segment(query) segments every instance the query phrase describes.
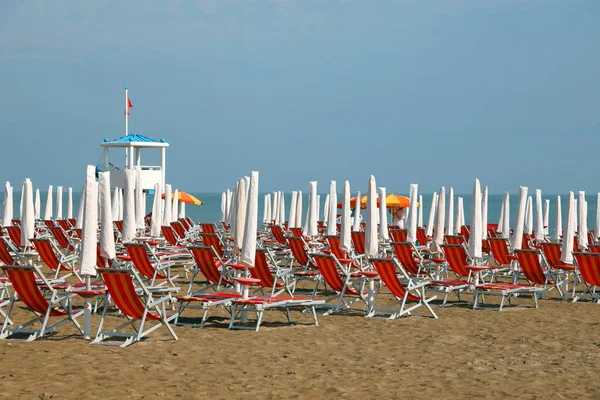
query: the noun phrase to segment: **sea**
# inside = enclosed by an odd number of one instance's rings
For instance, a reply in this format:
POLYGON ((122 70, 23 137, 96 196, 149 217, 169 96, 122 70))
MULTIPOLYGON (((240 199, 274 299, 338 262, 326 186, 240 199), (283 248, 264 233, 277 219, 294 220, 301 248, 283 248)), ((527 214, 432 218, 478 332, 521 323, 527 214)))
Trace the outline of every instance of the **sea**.
MULTIPOLYGON (((189 192, 203 202, 202 206, 186 205, 186 216, 190 217, 194 222, 211 222, 215 223, 221 221, 221 193, 207 192, 189 192)), ((557 197, 560 196, 562 207, 562 220, 564 225, 566 218, 566 207, 568 195, 542 195, 544 206, 546 198, 550 200, 549 224, 549 232, 552 233, 555 226, 557 197)), ((491 193, 488 197, 488 223, 498 223, 503 195, 491 193)), ((597 201, 597 195, 587 195, 586 200, 588 204, 587 223, 589 229, 595 229, 597 201)), ((472 194, 454 194, 454 203, 456 208, 458 196, 463 198, 465 219, 468 225, 470 221, 472 194)), ((431 208, 432 193, 423 194, 423 220, 426 225, 431 208)), ((510 194, 510 219, 511 227, 514 227, 518 198, 518 194, 510 194)), ((259 198, 259 226, 263 219, 264 199, 265 193, 260 193, 259 198)), ((74 218, 77 216, 80 193, 73 193, 73 200, 74 218)), ((291 199, 291 193, 284 193, 286 213, 286 221, 289 217, 289 210, 291 199)), ((303 222, 306 217, 308 202, 308 194, 303 193, 303 222)), ((320 198, 320 218, 322 220, 325 200, 327 193, 321 193, 320 198)), ((14 192, 15 216, 18 216, 20 193, 14 192)), ((42 215, 45 208, 47 193, 41 192, 41 205, 42 215)), ((153 196, 147 194, 147 212, 151 212, 153 196)), ((67 202, 66 190, 63 194, 63 216, 66 216, 67 202)), ((56 211, 56 194, 54 194, 54 214, 56 211)), ((535 217, 535 196, 533 196, 532 201, 535 217)), ((338 192, 338 201, 342 200, 342 194, 338 192)), ((362 210, 363 218, 365 217, 365 210, 362 210)), ((448 197, 446 197, 446 206, 448 203, 448 197)), ((576 192, 575 199, 579 198, 576 192)))

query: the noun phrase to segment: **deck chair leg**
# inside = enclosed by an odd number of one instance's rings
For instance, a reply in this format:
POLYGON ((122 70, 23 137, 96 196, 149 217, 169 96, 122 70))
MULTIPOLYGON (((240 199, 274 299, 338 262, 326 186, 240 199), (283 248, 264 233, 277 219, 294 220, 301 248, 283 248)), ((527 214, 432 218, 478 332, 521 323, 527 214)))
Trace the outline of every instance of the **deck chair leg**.
POLYGON ((316 326, 318 326, 318 320, 315 307, 316 306, 312 305, 311 308, 313 316, 315 323, 316 326))
POLYGON ((479 294, 479 290, 477 289, 475 289, 473 295, 473 309, 476 309, 477 307, 479 294))
POLYGON ((499 311, 502 311, 506 296, 504 293, 503 293, 501 297, 501 301, 499 309, 499 311))

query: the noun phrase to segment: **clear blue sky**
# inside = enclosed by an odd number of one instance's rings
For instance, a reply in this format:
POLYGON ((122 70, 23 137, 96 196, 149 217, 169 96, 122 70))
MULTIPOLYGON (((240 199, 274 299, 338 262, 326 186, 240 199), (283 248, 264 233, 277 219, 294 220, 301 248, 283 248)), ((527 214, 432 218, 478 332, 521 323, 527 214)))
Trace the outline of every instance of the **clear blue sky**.
POLYGON ((600 190, 598 171, 600 147, 600 1, 551 0, 279 1, 55 1, 1 0, 0 5, 0 129, 2 140, 0 178, 18 187, 25 177, 31 177, 35 186, 59 185, 80 187, 85 177, 85 165, 101 163, 101 139, 123 136, 123 87, 128 85, 133 106, 129 130, 169 141, 167 180, 187 191, 222 191, 251 169, 260 171, 261 191, 308 189, 308 180, 319 180, 319 191, 327 191, 329 180, 350 180, 354 190, 365 190, 370 173, 390 192, 408 192, 408 183, 419 183, 421 193, 431 192, 444 185, 468 194, 475 176, 495 194, 524 185, 551 193, 582 189, 591 192, 600 190))

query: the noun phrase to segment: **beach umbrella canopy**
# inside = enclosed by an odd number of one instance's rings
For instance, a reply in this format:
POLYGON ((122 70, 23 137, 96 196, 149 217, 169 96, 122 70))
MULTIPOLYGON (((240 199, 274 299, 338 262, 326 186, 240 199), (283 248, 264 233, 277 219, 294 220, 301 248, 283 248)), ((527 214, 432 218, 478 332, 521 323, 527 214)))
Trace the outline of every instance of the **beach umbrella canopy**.
POLYGON ((172 207, 171 216, 172 220, 171 222, 177 221, 179 201, 179 198, 178 193, 179 193, 178 189, 175 189, 173 196, 172 203, 172 207))
MULTIPOLYGON (((82 236, 80 258, 80 273, 83 275, 91 276, 96 274, 97 250, 98 200, 98 184, 95 178, 95 172, 96 168, 88 164, 86 172, 85 201, 83 213, 82 236)), ((125 171, 126 174, 130 171, 125 171)))
POLYGON ((258 197, 259 175, 258 171, 252 171, 250 176, 249 187, 247 194, 246 210, 242 248, 240 259, 240 263, 249 268, 254 268, 257 240, 258 212, 258 197))
POLYGON ((562 247, 561 252, 561 256, 560 260, 564 263, 568 265, 573 264, 573 257, 572 253, 573 249, 575 233, 576 223, 576 214, 574 193, 570 190, 567 202, 566 227, 563 239, 562 247))
POLYGON ((78 216, 76 222, 76 229, 82 229, 83 225, 85 203, 86 187, 84 183, 84 185, 81 193, 78 211, 78 216))
MULTIPOLYGON (((395 194, 386 195, 385 202, 387 208, 406 208, 410 206, 410 198, 408 197, 395 194)), ((362 196, 359 200, 362 209, 366 209, 367 204, 368 200, 368 196, 362 196)), ((357 198, 353 196, 350 201, 351 208, 355 208, 357 198)), ((378 196, 376 202, 376 207, 380 207, 381 200, 378 196)), ((342 208, 342 202, 337 203, 337 208, 342 208)), ((419 207, 420 203, 416 206, 419 207)))
POLYGON ((296 218, 296 222, 295 224, 297 228, 301 228, 302 226, 302 205, 303 207, 302 191, 298 191, 296 206, 296 210, 295 211, 296 215, 295 220, 296 218))
POLYGON ((226 199, 225 218, 223 222, 225 222, 227 225, 228 223, 230 210, 232 198, 232 193, 228 188, 226 191, 226 199))
POLYGON ((41 215, 41 202, 40 193, 39 189, 36 189, 35 194, 34 206, 35 214, 35 219, 38 220, 40 219, 41 215))
POLYGON ((444 234, 445 212, 445 188, 441 186, 439 194, 437 197, 436 213, 435 224, 435 231, 433 232, 433 236, 431 244, 431 250, 435 252, 442 252, 441 245, 443 242, 444 234))
POLYGON ((119 190, 119 199, 118 203, 119 209, 118 208, 119 214, 119 220, 121 220, 122 222, 124 215, 124 198, 123 193, 124 191, 121 187, 119 190))
POLYGON ((597 239, 600 235, 600 191, 597 195, 596 215, 595 222, 595 230, 594 237, 597 239))
POLYGON ((529 236, 532 234, 533 230, 533 216, 532 197, 528 196, 526 204, 525 218, 524 227, 524 232, 529 236))
POLYGON ((221 222, 225 222, 226 217, 227 199, 227 194, 226 192, 222 192, 221 201, 221 222))
POLYGON ((515 225, 513 239, 513 249, 522 249, 522 244, 523 234, 524 230, 526 205, 528 199, 527 195, 528 189, 527 187, 520 186, 515 225))
POLYGON ((292 195, 290 203, 289 220, 288 227, 291 228, 295 228, 296 226, 296 211, 297 195, 298 195, 297 191, 292 191, 292 195))
POLYGON ((328 222, 326 232, 327 235, 337 235, 336 218, 336 212, 337 196, 336 181, 330 181, 330 192, 328 196, 329 201, 326 201, 326 207, 323 213, 327 215, 327 220, 328 222))
POLYGON ((579 219, 578 244, 581 249, 587 249, 588 245, 588 241, 587 230, 588 232, 587 223, 587 202, 585 199, 585 192, 580 190, 579 195, 579 211, 578 215, 579 219))
POLYGON ((158 238, 161 234, 161 225, 163 218, 162 214, 163 210, 162 203, 162 189, 161 185, 157 183, 154 187, 154 198, 152 210, 151 223, 151 237, 158 238))
POLYGON ((56 208, 55 219, 60 221, 63 217, 62 218, 63 203, 62 199, 63 191, 63 187, 61 186, 57 186, 56 195, 56 208))
POLYGON ((352 205, 352 198, 350 201, 350 207, 354 208, 354 218, 353 222, 352 231, 360 231, 360 226, 361 222, 360 213, 361 195, 359 191, 354 199, 355 199, 355 203, 356 204, 352 205))
POLYGON ((535 203, 536 208, 535 231, 535 238, 538 243, 542 243, 545 239, 545 235, 543 218, 542 209, 542 195, 540 189, 536 189, 536 205, 535 203))
POLYGON ((543 220, 544 234, 547 235, 549 234, 549 219, 550 203, 550 199, 545 199, 544 202, 544 211, 543 220))
POLYGON ((112 208, 112 213, 113 221, 119 220, 119 188, 115 187, 112 199, 112 204, 111 202, 112 208))
POLYGON ((557 197, 555 216, 555 228, 554 235, 553 239, 556 241, 560 241, 563 232, 562 223, 562 215, 561 198, 559 194, 557 197))
POLYGON ((235 231, 235 222, 236 204, 237 192, 239 188, 239 181, 237 181, 234 186, 231 198, 229 209, 228 219, 228 223, 230 227, 230 232, 232 236, 235 231))
POLYGON ((44 220, 50 220, 52 219, 53 199, 52 201, 53 196, 52 194, 53 190, 53 186, 49 184, 47 198, 44 215, 44 220))
POLYGON ((482 240, 487 240, 487 236, 488 214, 488 188, 489 187, 485 186, 483 191, 482 200, 482 224, 481 228, 482 232, 482 240))
POLYGON ((247 204, 246 191, 246 182, 243 178, 239 180, 238 189, 236 195, 236 200, 235 229, 233 237, 234 239, 234 255, 239 255, 243 245, 244 234, 246 218, 246 208, 247 204))
POLYGON ((171 185, 168 184, 164 187, 166 187, 165 193, 163 194, 163 198, 165 199, 162 225, 165 226, 170 226, 170 222, 172 222, 172 201, 173 195, 171 191, 171 185))
POLYGON ((330 194, 327 194, 326 196, 324 205, 323 210, 323 219, 324 225, 327 225, 328 224, 329 212, 330 194))
MULTIPOLYGON (((351 218, 350 195, 350 185, 349 181, 345 181, 344 185, 343 198, 342 203, 343 203, 341 219, 340 234, 340 248, 342 251, 347 253, 350 252, 352 244, 351 241, 351 218)), ((332 209, 336 209, 332 207, 332 209)))
POLYGON ((476 178, 473 186, 470 221, 470 237, 468 247, 470 257, 474 259, 482 257, 482 200, 480 184, 479 180, 476 178))
POLYGON ((12 189, 8 180, 5 184, 5 195, 3 205, 3 215, 2 222, 4 226, 10 226, 13 215, 13 202, 12 189))
MULTIPOLYGON (((422 227, 423 225, 423 207, 419 207, 418 210, 418 219, 417 223, 418 227, 422 227)), ((419 195, 419 204, 423 204, 423 196, 421 195, 419 195)))
POLYGON ((263 223, 267 223, 272 220, 271 219, 271 209, 270 211, 271 203, 271 194, 265 194, 264 197, 263 221, 263 223))
POLYGON ((387 198, 386 193, 386 187, 379 187, 380 195, 378 200, 380 200, 379 207, 379 237, 383 240, 389 240, 389 236, 387 218, 387 206, 386 202, 387 198))
POLYGON ((375 257, 378 255, 377 224, 376 189, 376 183, 375 178, 372 174, 369 179, 368 188, 368 199, 366 212, 367 216, 365 234, 365 257, 375 257))
POLYGON ((453 188, 451 187, 449 188, 447 214, 446 216, 447 220, 446 224, 447 226, 447 231, 449 235, 454 235, 455 233, 454 222, 454 195, 453 188))
MULTIPOLYGON (((101 256, 108 260, 113 260, 116 256, 112 215, 110 184, 110 171, 98 173, 99 193, 101 207, 100 236, 100 252, 101 256)), ((107 262, 104 266, 108 267, 107 262)))
MULTIPOLYGON (((141 173, 141 169, 135 169, 135 176, 136 180, 135 185, 135 228, 138 230, 145 228, 145 222, 144 220, 146 213, 144 205, 144 195, 141 182, 142 182, 141 173)), ((105 209, 108 211, 111 209, 105 209)))
MULTIPOLYGON (((67 196, 67 219, 72 219, 73 217, 73 196, 72 187, 68 187, 67 196)), ((109 213, 112 210, 108 210, 109 213)))
POLYGON ((183 203, 183 202, 179 204, 179 218, 186 218, 186 203, 183 203))
POLYGON ((134 170, 125 170, 124 195, 124 207, 123 222, 122 241, 123 243, 128 242, 134 239, 136 235, 135 206, 135 195, 134 191, 135 185, 135 178, 136 174, 134 170))
POLYGON ((26 179, 23 185, 23 191, 22 195, 23 201, 23 212, 21 218, 21 246, 26 247, 32 246, 30 241, 35 235, 35 220, 33 194, 33 188, 30 180, 26 179))
POLYGON ((503 219, 504 217, 503 224, 502 237, 508 239, 510 235, 510 196, 508 192, 506 192, 504 196, 504 206, 503 219))
POLYGON ((503 196, 501 201, 500 212, 497 228, 497 232, 502 233, 503 231, 504 216, 505 206, 505 197, 503 196))
POLYGON ((317 224, 318 216, 318 204, 317 185, 317 181, 312 181, 308 184, 310 185, 309 198, 309 204, 307 216, 307 225, 305 231, 306 235, 312 237, 318 235, 318 228, 317 224))
MULTIPOLYGON (((280 198, 279 201, 279 216, 278 221, 279 219, 279 224, 282 225, 284 224, 286 220, 285 215, 285 198, 284 194, 281 190, 279 193, 280 198)), ((247 189, 248 187, 248 181, 246 181, 247 189)))
MULTIPOLYGON (((203 205, 203 202, 192 195, 185 192, 180 191, 176 190, 177 194, 177 198, 178 202, 194 205, 203 205)), ((171 198, 171 208, 172 206, 172 202, 174 198, 175 194, 175 193, 171 192, 170 196, 171 198)), ((165 199, 165 197, 167 193, 166 192, 162 194, 162 199, 165 199)))
POLYGON ((415 243, 417 239, 417 229, 418 219, 417 204, 418 184, 410 184, 410 209, 408 218, 407 235, 407 241, 411 243, 415 243))
POLYGON ((436 210, 438 198, 438 195, 435 191, 432 196, 432 202, 429 215, 428 222, 426 230, 426 236, 431 237, 433 234, 433 227, 435 219, 436 210))

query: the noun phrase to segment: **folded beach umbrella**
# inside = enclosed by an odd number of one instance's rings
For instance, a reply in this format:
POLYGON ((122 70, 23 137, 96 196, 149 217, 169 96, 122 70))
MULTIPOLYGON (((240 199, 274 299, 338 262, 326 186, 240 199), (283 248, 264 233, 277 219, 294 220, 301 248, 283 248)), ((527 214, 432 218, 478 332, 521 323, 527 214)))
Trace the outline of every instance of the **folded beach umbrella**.
POLYGON ((464 211, 463 198, 459 196, 457 198, 456 212, 455 225, 455 233, 459 235, 461 227, 464 225, 464 211))
POLYGON ((595 229, 594 238, 597 239, 600 235, 600 191, 597 195, 596 215, 595 222, 595 229))
POLYGON ((154 187, 154 198, 152 210, 151 223, 151 231, 150 236, 156 238, 160 237, 161 233, 161 225, 163 218, 162 214, 163 210, 162 203, 162 189, 161 185, 157 183, 154 187))
POLYGON ((382 240, 387 241, 389 240, 388 224, 387 217, 387 196, 385 187, 379 187, 379 200, 380 198, 379 207, 379 236, 382 240))
POLYGON ((5 184, 5 194, 3 204, 3 213, 2 222, 4 226, 10 226, 11 224, 13 209, 12 197, 12 193, 10 183, 8 180, 5 184))
POLYGON ((221 222, 225 222, 226 216, 227 199, 227 195, 226 192, 222 192, 221 201, 221 222))
POLYGON ((528 196, 526 204, 525 218, 524 227, 524 232, 529 236, 531 236, 533 229, 533 218, 532 197, 528 196))
MULTIPOLYGON (((73 217, 73 196, 72 187, 68 187, 67 196, 67 219, 72 219, 73 217)), ((111 210, 107 210, 107 212, 111 212, 111 210)), ((112 220, 112 215, 111 218, 112 220)))
POLYGON ((555 227, 553 239, 558 242, 560 241, 563 233, 562 220, 562 214, 561 199, 560 195, 557 195, 557 200, 555 214, 555 227))
MULTIPOLYGON (((98 184, 95 178, 95 167, 88 164, 86 172, 85 197, 83 214, 82 235, 80 258, 80 269, 81 275, 89 277, 90 276, 96 275, 97 249, 97 235, 98 217, 97 213, 98 195, 98 184)), ((126 174, 131 171, 125 171, 126 174)))
POLYGON ((421 205, 418 209, 418 221, 417 223, 418 227, 422 227, 423 225, 423 202, 423 196, 421 195, 419 195, 419 204, 421 205))
MULTIPOLYGON (((135 185, 135 178, 136 174, 134 170, 125 170, 124 195, 124 205, 123 224, 122 241, 123 243, 128 242, 134 239, 136 235, 135 206, 135 195, 134 191, 135 185)), ((86 212, 87 214, 87 207, 86 212)))
POLYGON ((179 215, 178 213, 179 218, 186 218, 186 203, 184 202, 180 202, 179 207, 179 215))
POLYGON ((75 228, 78 229, 82 229, 83 227, 84 210, 85 206, 86 187, 84 183, 81 194, 80 199, 78 211, 78 215, 75 228))
POLYGON ((269 194, 265 194, 264 197, 263 219, 263 223, 269 223, 269 221, 271 221, 270 213, 271 195, 269 194))
POLYGON ((433 227, 435 219, 438 196, 436 192, 434 192, 432 196, 432 202, 426 230, 426 235, 430 238, 433 234, 433 227))
POLYGON ((34 212, 33 189, 30 179, 26 179, 23 185, 23 192, 22 196, 23 200, 23 212, 21 218, 21 246, 26 248, 32 246, 30 241, 35 235, 35 216, 34 212))
POLYGON ((336 181, 330 181, 330 192, 328 196, 328 202, 326 199, 326 207, 323 213, 327 215, 327 220, 328 222, 326 232, 327 235, 337 235, 336 219, 337 203, 336 181))
POLYGON ((258 212, 258 197, 259 175, 258 171, 252 171, 251 174, 249 184, 248 196, 246 200, 246 208, 244 228, 243 238, 240 261, 244 265, 248 268, 254 268, 257 240, 258 212))
MULTIPOLYGON (((100 253, 103 258, 111 260, 116 257, 116 253, 113 226, 111 201, 110 182, 110 171, 98 173, 99 195, 101 207, 100 236, 100 253)), ((108 267, 107 262, 103 267, 108 267)))
POLYGON ((455 233, 454 222, 454 194, 453 189, 451 186, 449 189, 448 199, 447 216, 446 214, 447 222, 446 221, 448 235, 454 235, 455 233))
POLYGON ((410 189, 409 196, 410 200, 408 221, 406 229, 407 229, 407 241, 411 243, 415 243, 417 239, 417 233, 418 215, 417 206, 418 184, 410 184, 410 189))
POLYGON ((237 193, 239 189, 239 181, 237 181, 234 185, 229 208, 228 220, 228 224, 230 227, 230 233, 232 237, 233 237, 235 230, 235 221, 236 205, 237 193))
POLYGON ((564 233, 560 260, 564 263, 568 265, 573 265, 573 257, 572 253, 573 249, 576 226, 576 213, 574 193, 570 191, 568 196, 567 205, 566 224, 566 228, 564 233))
POLYGON ((245 228, 246 212, 247 201, 246 194, 246 180, 242 178, 239 180, 238 189, 236 193, 235 225, 235 229, 233 237, 234 255, 239 255, 243 245, 244 232, 245 228))
POLYGON ((172 222, 172 196, 171 185, 167 184, 165 187, 165 198, 163 218, 162 225, 165 226, 170 226, 170 222, 172 222))
POLYGON ((318 235, 318 228, 317 224, 318 216, 318 204, 317 185, 317 181, 310 181, 309 204, 307 216, 307 226, 305 230, 307 236, 313 237, 318 235))
POLYGON ((317 194, 317 198, 316 211, 317 221, 319 221, 320 215, 321 200, 321 196, 317 194))
POLYGON ((354 218, 353 222, 352 231, 360 231, 361 220, 360 215, 361 205, 360 207, 361 201, 361 196, 360 192, 358 192, 356 197, 354 213, 354 218))
POLYGON ((296 211, 297 195, 298 195, 297 191, 292 191, 292 195, 290 203, 289 219, 288 228, 295 228, 296 226, 296 211))
POLYGON ((503 224, 502 237, 508 239, 510 236, 510 196, 508 192, 505 192, 504 199, 504 206, 503 219, 504 217, 503 224))
POLYGON ((24 188, 24 184, 22 184, 21 194, 20 199, 19 216, 19 220, 23 219, 22 218, 23 206, 23 200, 24 188))
POLYGON ((227 198, 226 217, 226 221, 224 222, 228 223, 232 202, 233 192, 228 189, 227 190, 227 198))
POLYGON ((503 226, 504 220, 505 202, 505 198, 503 195, 501 202, 499 218, 497 228, 497 232, 502 233, 504 230, 503 226))
MULTIPOLYGON (((34 206, 35 214, 35 219, 38 220, 41 218, 41 202, 40 193, 39 189, 36 189, 35 194, 34 206)), ((69 217, 72 218, 72 217, 73 216, 69 217)))
POLYGON ((378 254, 378 235, 377 228, 376 183, 375 178, 372 174, 369 179, 367 197, 366 221, 365 238, 365 257, 376 257, 378 254))
POLYGON ((179 200, 179 193, 178 189, 175 189, 173 196, 172 203, 171 208, 172 206, 171 213, 171 222, 173 222, 177 221, 178 210, 179 200))
POLYGON ((279 193, 277 192, 273 192, 272 195, 272 201, 273 199, 272 208, 272 219, 273 223, 278 224, 279 212, 278 206, 279 202, 279 193))
POLYGON ((578 215, 579 219, 578 241, 579 247, 583 250, 587 249, 588 245, 587 210, 587 202, 585 199, 585 192, 580 190, 579 195, 579 211, 578 215))
POLYGON ((520 186, 519 190, 519 194, 515 224, 513 239, 513 249, 521 249, 524 229, 525 219, 525 214, 526 204, 528 200, 527 193, 529 188, 520 186))
POLYGON ((63 203, 62 199, 63 191, 63 187, 61 186, 57 186, 56 195, 56 207, 55 220, 59 220, 63 219, 62 213, 63 209, 63 203))
POLYGON ((296 224, 295 222, 296 228, 301 228, 302 226, 302 205, 303 207, 302 191, 298 191, 297 198, 295 214, 296 214, 295 218, 296 224))
POLYGON ((119 220, 119 188, 115 187, 112 200, 112 213, 113 221, 115 221, 119 220))
MULTIPOLYGON (((280 197, 279 202, 279 225, 283 226, 284 225, 286 220, 285 215, 285 200, 284 193, 285 192, 281 191, 279 193, 280 197)), ((248 185, 249 181, 246 181, 246 185, 248 185)))
POLYGON ((536 209, 535 232, 535 238, 538 243, 544 242, 545 238, 545 234, 543 218, 542 209, 542 195, 540 189, 536 189, 536 209))
POLYGON ((121 188, 119 190, 119 203, 118 201, 119 209, 119 220, 122 221, 124 217, 124 194, 123 196, 124 190, 125 189, 121 188))
POLYGON ((327 194, 325 200, 323 211, 323 221, 324 225, 328 225, 329 219, 329 208, 330 198, 330 194, 327 194))
POLYGON ((441 244, 443 244, 444 234, 445 212, 445 187, 441 187, 439 194, 437 197, 436 214, 435 223, 435 227, 431 244, 431 250, 435 252, 442 252, 441 244))
POLYGON ((52 219, 53 199, 52 201, 53 196, 52 193, 53 189, 53 185, 49 185, 48 190, 46 205, 45 204, 44 220, 50 220, 52 219))
POLYGON ((468 244, 469 256, 474 259, 482 257, 482 199, 479 179, 475 179, 473 187, 471 208, 470 221, 470 236, 468 244))
POLYGON ((550 200, 545 198, 544 203, 544 211, 543 220, 544 234, 547 236, 549 233, 549 218, 550 204, 550 200))
POLYGON ((486 185, 483 190, 481 210, 482 216, 481 233, 482 231, 482 240, 487 240, 487 236, 488 214, 488 188, 486 185))
MULTIPOLYGON (((136 182, 135 180, 135 226, 136 230, 141 230, 143 231, 145 227, 145 223, 144 219, 146 214, 144 204, 144 195, 142 185, 141 170, 136 168, 135 173, 136 182)), ((105 209, 108 211, 110 209, 105 209)))
POLYGON ((349 181, 345 181, 344 186, 342 205, 342 209, 340 229, 340 248, 343 252, 350 253, 352 245, 351 240, 351 214, 350 197, 351 199, 350 185, 349 181))

